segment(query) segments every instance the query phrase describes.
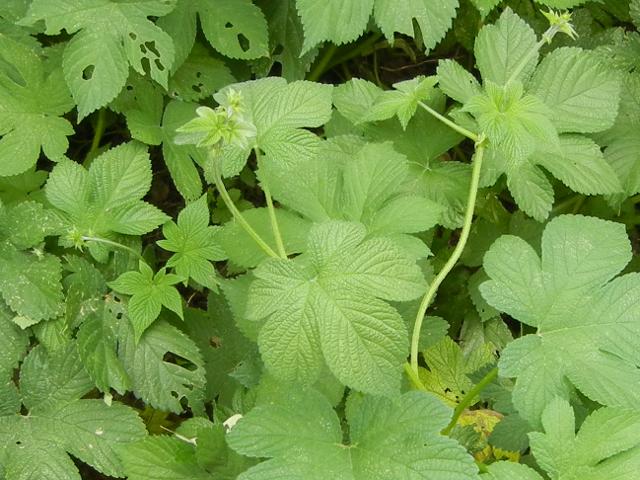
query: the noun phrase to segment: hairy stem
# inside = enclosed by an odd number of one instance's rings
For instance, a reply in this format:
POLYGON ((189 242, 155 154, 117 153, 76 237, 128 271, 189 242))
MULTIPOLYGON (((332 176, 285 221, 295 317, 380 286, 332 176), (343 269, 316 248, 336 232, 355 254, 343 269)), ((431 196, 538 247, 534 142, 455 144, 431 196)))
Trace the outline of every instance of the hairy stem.
MULTIPOLYGON (((286 259, 287 256, 283 240, 277 219, 273 202, 267 182, 261 182, 261 187, 264 192, 269 214, 272 231, 275 239, 278 253, 281 258, 286 259)), ((254 151, 259 166, 262 161, 262 156, 259 149, 255 147, 254 151)))
POLYGON ((265 196, 269 214, 272 230, 274 235, 279 256, 284 259, 288 258, 285 249, 283 240, 277 219, 275 210, 270 192, 267 183, 262 183, 261 185, 265 196))
POLYGON ((411 350, 410 361, 411 367, 417 378, 418 374, 418 353, 420 336, 422 325, 427 309, 433 300, 441 283, 453 268, 459 259, 464 249, 468 239, 472 223, 475 206, 484 151, 484 138, 482 138, 476 144, 476 149, 473 161, 472 175, 462 230, 458 241, 454 250, 444 266, 439 272, 430 285, 421 302, 416 316, 411 343, 411 350))
POLYGON ((95 156, 99 149, 100 144, 101 140, 106 128, 106 110, 103 108, 98 111, 98 115, 94 132, 91 145, 83 163, 85 167, 90 163, 95 156))
POLYGON ((377 32, 353 48, 348 49, 346 53, 336 58, 328 64, 327 69, 330 69, 338 65, 343 64, 349 60, 362 56, 365 56, 376 50, 375 44, 382 38, 382 34, 377 32))
POLYGON ((278 254, 266 243, 247 221, 235 205, 228 192, 221 177, 218 167, 214 167, 214 182, 225 204, 232 214, 234 218, 264 252, 269 256, 275 258, 280 258, 278 254))
POLYGON ((124 250, 132 254, 145 263, 147 263, 140 253, 130 247, 117 242, 102 238, 98 237, 82 236, 81 239, 86 242, 90 242, 101 243, 107 245, 124 250))
POLYGON ((312 70, 307 77, 307 80, 312 81, 317 81, 326 71, 329 64, 338 47, 334 44, 331 44, 325 51, 321 57, 315 65, 312 70))
POLYGON ((508 85, 517 78, 524 68, 533 57, 538 54, 539 50, 547 43, 550 43, 553 38, 559 30, 559 25, 552 25, 543 33, 541 38, 536 44, 534 48, 528 51, 526 55, 520 60, 515 69, 509 77, 506 83, 508 85))
POLYGON ((423 102, 419 100, 418 105, 419 105, 430 114, 448 126, 452 129, 464 136, 472 140, 477 143, 479 139, 478 135, 468 130, 442 115, 423 102))
POLYGON ((409 379, 414 387, 418 390, 424 391, 428 391, 423 384, 419 377, 417 372, 412 369, 410 364, 405 362, 404 369, 409 379))
POLYGON ((456 425, 459 418, 464 411, 466 409, 471 405, 475 397, 488 385, 497 377, 499 368, 495 367, 484 376, 463 398, 454 410, 453 416, 450 422, 441 432, 444 435, 448 435, 456 425))

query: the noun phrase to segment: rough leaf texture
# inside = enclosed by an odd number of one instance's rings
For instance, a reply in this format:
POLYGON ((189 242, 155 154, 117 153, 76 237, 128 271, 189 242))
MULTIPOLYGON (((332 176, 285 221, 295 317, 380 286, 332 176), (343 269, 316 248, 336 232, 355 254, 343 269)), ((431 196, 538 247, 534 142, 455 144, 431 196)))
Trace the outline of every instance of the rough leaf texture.
POLYGON ((640 374, 637 368, 639 361, 640 306, 637 301, 640 290, 640 276, 634 273, 614 278, 631 259, 631 248, 623 225, 589 217, 567 215, 555 218, 546 226, 542 239, 542 258, 519 237, 504 236, 497 240, 485 256, 484 267, 491 280, 480 286, 481 293, 490 305, 535 328, 537 333, 524 336, 509 344, 502 354, 499 365, 501 376, 517 377, 512 399, 521 415, 533 425, 539 425, 543 408, 556 396, 568 398, 573 388, 604 405, 634 407, 640 398, 640 374))

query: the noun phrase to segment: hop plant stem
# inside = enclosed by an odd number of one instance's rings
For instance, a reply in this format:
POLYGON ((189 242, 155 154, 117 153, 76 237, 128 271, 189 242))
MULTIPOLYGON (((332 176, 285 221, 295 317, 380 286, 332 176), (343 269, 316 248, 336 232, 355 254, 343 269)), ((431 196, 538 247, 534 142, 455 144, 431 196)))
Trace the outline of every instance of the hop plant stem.
POLYGON ((256 243, 269 257, 276 258, 281 258, 260 236, 247 221, 239 210, 238 210, 230 196, 222 180, 218 167, 214 167, 214 182, 225 204, 232 214, 234 218, 256 243))
POLYGON ((472 175, 467 202, 463 226, 460 237, 453 252, 441 270, 436 276, 423 297, 416 316, 411 344, 410 364, 415 378, 418 378, 418 355, 420 335, 423 321, 427 309, 433 300, 440 285, 455 265, 461 256, 467 242, 471 228, 479 184, 480 173, 483 159, 485 138, 481 135, 478 140, 473 161, 472 175))

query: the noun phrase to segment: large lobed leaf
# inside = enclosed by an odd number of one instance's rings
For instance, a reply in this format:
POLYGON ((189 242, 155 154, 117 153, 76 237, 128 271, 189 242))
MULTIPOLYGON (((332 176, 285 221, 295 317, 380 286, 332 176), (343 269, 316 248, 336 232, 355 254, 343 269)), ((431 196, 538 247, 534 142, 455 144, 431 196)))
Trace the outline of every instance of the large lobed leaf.
POLYGON ((509 344, 502 353, 499 365, 501 375, 516 378, 513 401, 520 414, 533 425, 539 425, 541 415, 548 402, 557 396, 568 398, 574 388, 603 405, 633 408, 640 399, 639 343, 640 323, 640 305, 637 301, 640 291, 640 276, 634 273, 614 278, 631 259, 631 247, 623 225, 590 217, 566 215, 555 218, 546 226, 542 239, 542 258, 521 238, 502 235, 485 255, 484 267, 490 279, 480 286, 481 293, 490 305, 535 328, 537 333, 524 336, 509 344))
POLYGON ((231 447, 240 453, 253 457, 266 457, 270 459, 242 473, 238 480, 263 480, 275 478, 291 480, 319 480, 328 478, 346 480, 387 480, 393 478, 416 480, 437 478, 443 480, 469 480, 478 479, 474 462, 456 442, 439 434, 439 430, 445 426, 449 418, 450 411, 435 398, 423 392, 410 392, 392 400, 379 397, 353 395, 347 403, 347 418, 350 434, 349 442, 345 445, 339 419, 325 397, 313 390, 291 392, 285 404, 267 404, 256 407, 235 426, 228 438, 231 447))
POLYGON ((246 315, 253 320, 267 319, 260 332, 258 343, 267 368, 280 378, 311 383, 316 380, 325 362, 336 377, 345 384, 361 391, 390 394, 398 390, 401 366, 408 346, 406 327, 397 311, 381 299, 401 301, 415 298, 423 291, 424 283, 420 270, 406 254, 389 240, 382 238, 365 239, 365 228, 362 224, 333 221, 313 226, 308 241, 309 247, 305 255, 294 260, 267 260, 255 270, 256 279, 250 290, 246 315))

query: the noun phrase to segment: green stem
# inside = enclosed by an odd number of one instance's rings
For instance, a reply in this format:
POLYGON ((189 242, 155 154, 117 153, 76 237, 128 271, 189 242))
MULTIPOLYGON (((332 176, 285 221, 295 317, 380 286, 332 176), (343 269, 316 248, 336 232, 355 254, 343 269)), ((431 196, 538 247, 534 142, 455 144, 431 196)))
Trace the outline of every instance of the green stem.
POLYGON ((264 192, 269 213, 270 220, 272 229, 276 242, 278 253, 281 258, 286 259, 287 257, 286 251, 284 245, 283 239, 280 231, 272 198, 267 184, 264 181, 261 185, 264 192))
POLYGON ((308 75, 307 80, 312 81, 316 81, 324 74, 331 59, 337 50, 337 45, 331 44, 325 51, 321 57, 318 61, 314 66, 312 70, 308 75))
POLYGON ((135 256, 145 263, 147 263, 140 253, 130 247, 129 247, 118 242, 113 241, 106 239, 98 237, 82 236, 81 238, 83 241, 100 243, 121 249, 127 251, 135 256))
POLYGON ((513 81, 514 81, 531 59, 538 54, 539 51, 545 43, 551 43, 551 41, 555 35, 559 31, 559 27, 556 25, 552 25, 542 34, 542 38, 537 42, 535 47, 527 52, 527 54, 523 57, 509 77, 505 85, 509 85, 513 81))
POLYGON ((405 362, 404 369, 409 379, 414 387, 418 390, 424 391, 428 391, 423 384, 419 377, 417 372, 414 371, 409 363, 405 362))
POLYGON ((262 183, 262 190, 264 191, 264 195, 267 201, 267 208, 269 211, 269 218, 271 221, 271 230, 273 230, 273 235, 276 239, 276 247, 278 250, 278 254, 283 258, 287 258, 287 252, 284 248, 284 243, 282 240, 282 235, 280 232, 280 227, 278 224, 278 220, 276 217, 276 210, 273 206, 273 200, 271 197, 271 192, 269 192, 269 187, 266 183, 262 183))
POLYGON ((354 48, 346 50, 348 52, 337 58, 328 65, 328 70, 336 66, 344 63, 351 59, 355 58, 369 54, 371 49, 375 50, 374 45, 382 38, 382 34, 378 33, 368 38, 354 48))
MULTIPOLYGON (((268 209, 272 230, 276 243, 278 253, 281 258, 286 259, 287 256, 283 240, 277 219, 275 210, 269 188, 266 181, 260 183, 264 193, 268 209)), ((259 169, 262 162, 262 156, 259 149, 255 147, 254 151, 259 169)))
POLYGON ((475 462, 477 466, 480 473, 487 473, 489 472, 487 464, 484 463, 478 460, 475 461, 475 462))
POLYGON ((89 164, 96 155, 99 149, 100 144, 101 140, 106 128, 106 110, 103 108, 98 111, 98 115, 91 145, 83 163, 85 167, 89 164))
POLYGON ((418 104, 425 110, 433 116, 448 126, 462 135, 472 140, 477 143, 479 139, 478 135, 460 126, 454 122, 439 113, 426 104, 419 100, 418 104))
POLYGON ((275 258, 279 258, 279 256, 260 236, 247 221, 242 214, 237 208, 228 193, 220 174, 218 167, 214 167, 214 182, 225 204, 232 214, 234 218, 264 252, 269 256, 275 258))
POLYGON ((477 395, 498 376, 498 368, 496 367, 487 373, 463 398, 454 410, 453 416, 450 422, 441 432, 444 435, 448 435, 453 429, 462 413, 470 406, 477 395))
POLYGON ((422 325, 427 309, 434 298, 440 285, 447 275, 452 270, 462 254, 468 239, 471 227, 479 185, 479 181, 484 151, 484 136, 481 135, 480 141, 476 143, 476 150, 473 162, 472 174, 463 225, 460 237, 453 252, 443 267, 434 279, 424 296, 418 310, 415 321, 411 344, 411 352, 410 359, 411 367, 415 374, 418 375, 418 349, 422 325))

